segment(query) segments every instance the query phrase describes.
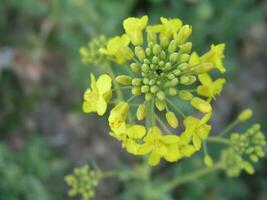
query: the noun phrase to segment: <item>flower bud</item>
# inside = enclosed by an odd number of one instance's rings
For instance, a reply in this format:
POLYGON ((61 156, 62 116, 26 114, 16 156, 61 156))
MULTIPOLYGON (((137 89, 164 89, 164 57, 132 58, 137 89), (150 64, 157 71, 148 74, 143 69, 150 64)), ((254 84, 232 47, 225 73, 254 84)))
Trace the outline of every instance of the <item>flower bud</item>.
POLYGON ((160 45, 156 44, 155 44, 152 50, 153 54, 155 55, 159 55, 162 49, 160 45))
POLYGON ((177 38, 178 44, 183 44, 188 38, 191 34, 192 33, 192 29, 191 26, 187 25, 184 25, 184 27, 183 25, 178 33, 177 38))
POLYGON ((175 52, 176 53, 172 53, 169 58, 170 62, 172 63, 176 63, 178 60, 179 54, 175 52))
POLYGON ((141 67, 142 72, 147 73, 149 70, 149 66, 147 64, 143 64, 141 67))
POLYGON ((116 82, 123 85, 127 85, 131 84, 132 80, 133 79, 129 76, 125 75, 121 75, 117 76, 115 80, 116 80, 116 82))
POLYGON ((246 109, 244 110, 240 113, 238 117, 238 121, 242 122, 246 121, 251 118, 251 117, 253 113, 251 109, 246 109))
POLYGON ((153 56, 152 61, 153 64, 158 64, 159 60, 160 59, 156 56, 153 56))
POLYGON ((160 91, 158 92, 157 93, 157 98, 160 100, 164 100, 165 99, 165 95, 164 92, 160 91))
POLYGON ((169 45, 168 48, 169 53, 171 53, 175 52, 175 51, 177 47, 177 42, 174 40, 172 40, 169 45))
POLYGON ((169 90, 168 91, 170 96, 174 96, 177 95, 177 90, 174 88, 169 88, 169 90))
POLYGON ((169 44, 169 40, 166 38, 164 38, 160 40, 160 46, 165 49, 168 45, 169 44))
POLYGON ((213 160, 209 155, 205 155, 204 159, 204 163, 206 167, 211 168, 213 165, 213 160))
POLYGON ((162 60, 166 60, 166 53, 163 51, 162 50, 159 56, 160 59, 162 60))
POLYGON ((141 94, 141 88, 139 87, 133 87, 131 91, 134 96, 137 96, 141 94))
POLYGON ((204 113, 208 113, 212 111, 212 107, 211 106, 208 102, 204 100, 199 98, 200 97, 194 97, 191 101, 191 105, 198 110, 204 113))
POLYGON ((174 113, 169 111, 168 111, 165 116, 168 123, 172 128, 177 128, 178 126, 178 120, 174 113))
POLYGON ((152 99, 153 97, 154 96, 150 93, 146 93, 145 96, 145 100, 148 101, 152 99))
POLYGON ((180 53, 182 53, 189 54, 191 51, 192 47, 192 43, 190 42, 186 42, 186 43, 179 46, 180 48, 180 53))
POLYGON ((179 67, 176 67, 182 71, 187 70, 189 67, 188 63, 183 63, 177 66, 179 67))
POLYGON ((189 54, 181 54, 179 57, 178 62, 181 63, 187 62, 189 60, 190 56, 189 54))
POLYGON ((136 63, 131 63, 130 67, 133 72, 138 72, 140 70, 140 66, 136 63))
POLYGON ((148 92, 149 90, 149 86, 145 85, 141 87, 141 92, 144 93, 148 92))
POLYGON ((151 93, 156 93, 159 89, 160 88, 156 85, 152 86, 150 89, 151 93))
POLYGON ((189 85, 193 84, 196 80, 196 77, 194 76, 188 75, 190 76, 181 76, 180 79, 180 83, 184 85, 189 85))
POLYGON ((159 111, 163 111, 164 110, 166 106, 165 101, 162 101, 158 99, 156 99, 155 104, 155 105, 159 111))
POLYGON ((137 86, 141 85, 142 81, 143 80, 139 78, 135 78, 133 79, 132 80, 132 84, 133 86, 137 86))
POLYGON ((135 48, 135 53, 139 60, 142 61, 146 58, 146 56, 144 50, 143 51, 142 47, 138 46, 136 47, 135 48))
POLYGON ((139 121, 144 119, 146 115, 146 106, 144 104, 140 104, 138 107, 136 115, 138 120, 139 120, 139 121))
POLYGON ((191 100, 193 97, 192 93, 188 91, 184 90, 180 90, 182 91, 179 91, 178 95, 182 100, 187 101, 191 100))
POLYGON ((145 52, 147 56, 151 56, 152 55, 152 51, 151 48, 147 48, 146 47, 145 52))

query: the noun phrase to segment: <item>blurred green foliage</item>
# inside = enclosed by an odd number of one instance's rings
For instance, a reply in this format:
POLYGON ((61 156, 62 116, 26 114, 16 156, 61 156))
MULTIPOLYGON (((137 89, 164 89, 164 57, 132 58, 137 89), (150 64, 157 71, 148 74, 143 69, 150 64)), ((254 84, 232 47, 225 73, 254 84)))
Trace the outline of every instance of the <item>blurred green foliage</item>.
POLYGON ((43 138, 35 137, 28 141, 20 151, 12 149, 1 141, 0 146, 0 199, 3 200, 16 200, 20 199, 31 200, 40 200, 63 199, 63 193, 61 193, 64 184, 62 178, 67 165, 66 161, 58 158, 56 154, 44 144, 43 138), (59 191, 60 187, 56 184, 60 184, 62 188, 59 191), (55 186, 58 188, 55 190, 55 186))

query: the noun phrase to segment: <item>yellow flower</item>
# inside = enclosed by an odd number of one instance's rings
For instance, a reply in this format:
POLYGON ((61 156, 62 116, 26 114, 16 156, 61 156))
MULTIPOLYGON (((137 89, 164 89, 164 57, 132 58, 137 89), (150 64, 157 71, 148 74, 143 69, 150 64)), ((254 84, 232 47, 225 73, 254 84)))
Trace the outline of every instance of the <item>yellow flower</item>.
POLYGON ((108 119, 110 127, 112 130, 116 129, 120 129, 122 125, 125 125, 125 119, 129 111, 129 107, 128 103, 122 101, 117 104, 111 111, 108 119))
POLYGON ((181 158, 182 157, 181 152, 180 152, 178 147, 179 137, 175 135, 163 135, 158 127, 154 127, 150 128, 147 135, 145 136, 144 141, 145 143, 140 145, 140 147, 137 152, 141 155, 145 154, 150 153, 149 160, 149 165, 155 166, 156 165, 161 161, 159 160, 163 157, 166 160, 170 162, 174 162, 181 158))
POLYGON ((220 94, 223 88, 223 84, 225 83, 225 79, 223 79, 221 78, 214 81, 213 81, 209 75, 210 74, 205 73, 203 74, 198 75, 198 77, 202 85, 198 86, 197 89, 197 93, 200 95, 211 98, 212 98, 216 97, 214 96, 220 94))
POLYGON ((192 98, 191 102, 190 102, 193 107, 200 111, 204 113, 208 113, 212 111, 212 107, 211 107, 210 103, 198 97, 193 97, 195 98, 192 98))
POLYGON ((167 39, 168 39, 175 36, 182 25, 182 21, 180 19, 176 18, 172 19, 168 19, 163 17, 160 18, 162 24, 158 25, 148 26, 147 29, 148 34, 158 33, 159 31, 160 35, 160 40, 167 39))
POLYGON ((192 140, 194 148, 197 150, 198 150, 201 148, 201 144, 202 140, 206 139, 211 129, 211 126, 207 124, 207 122, 210 118, 211 117, 211 113, 207 114, 201 119, 201 120, 197 118, 190 116, 188 117, 184 120, 185 130, 181 135, 181 139, 184 143, 188 143, 192 140))
POLYGON ((112 57, 115 57, 115 59, 118 64, 122 64, 126 62, 126 60, 130 60, 133 56, 133 54, 131 50, 128 45, 129 45, 130 41, 129 37, 125 34, 121 36, 117 36, 109 40, 107 45, 107 49, 101 48, 100 48, 99 52, 112 57))
POLYGON ((146 16, 141 17, 143 18, 138 18, 130 17, 124 20, 123 22, 123 26, 127 35, 128 35, 130 39, 134 46, 135 45, 142 45, 143 41, 143 37, 142 32, 144 28, 145 28, 148 21, 148 17, 146 16))
POLYGON ((137 155, 138 154, 138 150, 140 146, 140 144, 136 143, 136 140, 139 140, 143 138, 146 132, 146 130, 144 126, 138 125, 131 125, 129 126, 124 123, 117 129, 113 129, 112 133, 111 131, 110 134, 110 135, 122 142, 123 149, 124 148, 126 148, 127 152, 137 155))
POLYGON ((208 52, 201 56, 201 61, 204 62, 209 62, 213 63, 216 67, 217 68, 218 68, 221 73, 224 73, 226 70, 224 66, 223 65, 222 59, 224 58, 224 54, 225 44, 223 43, 221 44, 215 45, 211 45, 211 49, 208 52))
POLYGON ((89 88, 85 91, 84 95, 83 110, 85 113, 96 112, 97 112, 98 115, 102 116, 105 112, 107 108, 107 104, 109 101, 111 97, 112 93, 111 88, 112 84, 111 82, 111 78, 106 74, 101 75, 97 81, 96 82, 95 78, 93 74, 91 74, 91 88, 89 88))

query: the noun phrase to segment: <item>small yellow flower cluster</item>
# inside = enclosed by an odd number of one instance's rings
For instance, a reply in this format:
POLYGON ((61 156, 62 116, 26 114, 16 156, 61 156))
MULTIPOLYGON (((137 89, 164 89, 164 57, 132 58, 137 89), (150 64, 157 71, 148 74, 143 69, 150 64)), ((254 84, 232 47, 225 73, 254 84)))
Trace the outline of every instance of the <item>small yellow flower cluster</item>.
POLYGON ((83 108, 84 112, 96 112, 101 116, 105 113, 113 91, 122 93, 125 89, 129 89, 127 96, 130 96, 129 101, 122 98, 115 100, 116 105, 111 111, 108 120, 111 131, 110 135, 122 142, 122 146, 130 153, 136 155, 140 155, 149 154, 149 165, 157 165, 162 157, 169 162, 175 162, 185 157, 189 157, 201 148, 203 140, 207 139, 212 127, 208 123, 212 113, 211 101, 221 92, 226 79, 221 78, 214 80, 210 77, 209 72, 214 69, 218 70, 220 74, 226 71, 222 61, 224 54, 225 44, 212 45, 209 51, 201 55, 198 54, 192 50, 192 43, 188 41, 189 37, 192 32, 192 27, 183 23, 179 18, 169 19, 162 17, 160 19, 161 23, 156 25, 148 25, 148 17, 144 16, 140 18, 129 17, 123 21, 124 34, 111 38, 107 43, 106 47, 100 48, 98 52, 117 65, 122 65, 122 71, 127 73, 112 75, 111 77, 106 74, 101 75, 97 81, 91 73, 91 88, 85 90, 83 108), (183 109, 180 105, 185 103, 204 114, 201 119, 185 114, 183 109), (136 119, 129 120, 134 107, 136 107, 136 119), (178 130, 180 126, 180 120, 176 115, 180 115, 184 127, 184 131, 178 130), (162 121, 160 112, 165 112, 165 119, 169 127, 162 121), (146 126, 137 124, 136 121, 146 121, 146 126), (111 81, 116 88, 111 89, 111 81), (133 99, 137 101, 137 105, 133 103, 133 99), (164 132, 160 130, 164 128, 164 132))

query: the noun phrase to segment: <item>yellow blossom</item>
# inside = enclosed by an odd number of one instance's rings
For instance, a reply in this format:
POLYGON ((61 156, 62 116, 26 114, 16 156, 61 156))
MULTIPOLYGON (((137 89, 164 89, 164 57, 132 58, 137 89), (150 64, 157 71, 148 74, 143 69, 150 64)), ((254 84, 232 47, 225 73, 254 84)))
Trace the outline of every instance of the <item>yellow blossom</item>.
POLYGON ((98 115, 102 116, 105 112, 107 108, 107 103, 108 103, 110 99, 112 94, 111 87, 112 86, 111 82, 111 78, 106 74, 101 75, 97 81, 96 82, 95 78, 93 74, 91 74, 91 87, 86 90, 84 94, 83 111, 87 113, 92 112, 97 112, 98 115))
POLYGON ((108 42, 107 47, 105 50, 104 48, 100 48, 100 52, 106 55, 108 55, 115 58, 115 59, 118 64, 122 64, 133 57, 133 54, 131 50, 128 45, 129 45, 130 41, 129 36, 125 34, 121 36, 117 36, 113 38, 111 38, 108 42))
POLYGON ((181 141, 182 139, 185 143, 189 143, 192 140, 194 148, 197 150, 198 150, 201 148, 201 144, 202 140, 206 139, 211 129, 211 126, 207 124, 207 122, 210 118, 211 117, 211 113, 208 113, 210 114, 206 114, 202 119, 200 119, 190 116, 188 117, 184 120, 185 130, 182 134, 181 137, 181 141))
POLYGON ((192 106, 198 110, 204 113, 208 113, 212 111, 212 108, 210 104, 208 104, 210 103, 198 97, 194 97, 193 99, 192 97, 191 104, 192 106))
POLYGON ((178 159, 182 157, 181 152, 180 152, 178 147, 179 137, 175 135, 163 135, 158 127, 153 127, 151 128, 150 128, 147 135, 145 136, 144 141, 145 143, 141 145, 138 151, 139 154, 145 154, 150 153, 149 160, 149 164, 153 166, 157 165, 162 157, 166 160, 170 162, 174 162, 178 160, 178 159))
POLYGON ((129 107, 128 103, 122 101, 117 104, 111 111, 108 119, 110 127, 112 130, 114 129, 118 129, 122 126, 120 125, 125 125, 125 119, 129 111, 129 107))
POLYGON ((221 78, 214 81, 211 78, 208 73, 205 73, 198 75, 198 77, 202 85, 198 86, 197 89, 197 93, 200 95, 211 98, 212 98, 216 97, 214 96, 220 94, 223 88, 223 84, 225 83, 225 79, 223 79, 221 78))
POLYGON ((143 18, 138 18, 130 17, 124 20, 123 22, 123 26, 127 35, 128 35, 130 39, 134 46, 135 45, 141 45, 143 42, 143 37, 142 32, 144 28, 145 28, 148 21, 148 17, 146 16, 141 17, 143 18))
POLYGON ((201 61, 204 62, 210 62, 214 64, 216 68, 218 68, 221 73, 224 73, 226 70, 223 64, 222 59, 224 58, 224 54, 225 44, 223 43, 221 44, 215 45, 211 45, 211 49, 208 52, 201 56, 201 61))

